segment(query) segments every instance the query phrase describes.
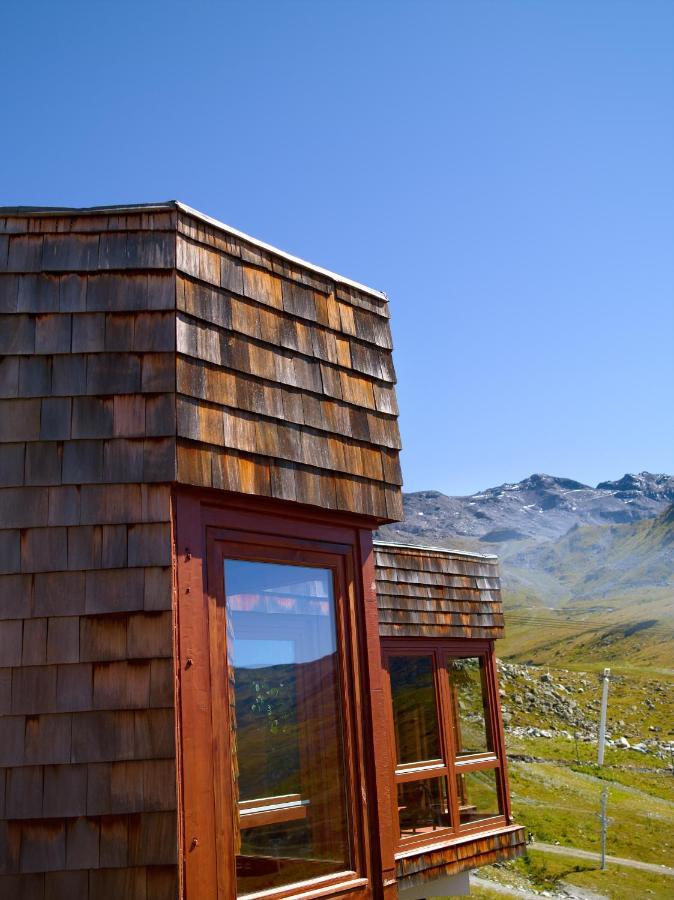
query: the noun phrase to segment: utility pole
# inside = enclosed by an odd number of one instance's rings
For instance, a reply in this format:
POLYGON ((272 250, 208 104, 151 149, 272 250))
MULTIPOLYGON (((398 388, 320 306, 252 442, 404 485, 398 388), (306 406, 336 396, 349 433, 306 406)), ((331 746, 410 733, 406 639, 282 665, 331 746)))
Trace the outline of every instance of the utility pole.
POLYGON ((605 740, 607 708, 610 672, 610 668, 604 668, 603 685, 598 742, 598 755, 597 764, 602 767, 604 760, 605 740))
MULTIPOLYGON (((605 741, 608 696, 610 673, 610 668, 604 668, 602 697, 598 741, 598 766, 602 766, 604 761, 605 741)), ((601 862, 600 866, 601 870, 605 870, 606 866, 606 841, 608 820, 606 812, 607 810, 607 789, 603 786, 601 796, 601 813, 600 817, 601 825, 601 862)))

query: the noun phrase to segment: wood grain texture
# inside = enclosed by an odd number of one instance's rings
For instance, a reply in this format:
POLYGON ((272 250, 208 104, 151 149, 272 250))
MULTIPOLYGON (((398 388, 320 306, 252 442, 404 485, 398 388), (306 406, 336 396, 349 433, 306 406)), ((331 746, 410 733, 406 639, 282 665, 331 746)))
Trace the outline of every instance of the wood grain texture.
POLYGON ((9 248, 0 282, 0 344, 3 360, 0 372, 0 646, 0 896, 177 898, 177 824, 171 558, 170 485, 175 473, 175 217, 159 214, 122 222, 112 217, 15 218, 4 221, 9 248))
POLYGON ((497 561, 495 557, 460 554, 447 550, 374 542, 380 636, 385 637, 442 637, 496 639, 503 636, 504 621, 497 561))

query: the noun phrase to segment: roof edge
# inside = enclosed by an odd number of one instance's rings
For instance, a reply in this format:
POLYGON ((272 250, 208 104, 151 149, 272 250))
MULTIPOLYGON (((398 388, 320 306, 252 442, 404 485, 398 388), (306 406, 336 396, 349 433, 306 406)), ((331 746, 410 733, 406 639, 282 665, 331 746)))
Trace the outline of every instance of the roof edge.
POLYGON ((361 283, 305 260, 249 235, 199 211, 177 200, 176 207, 181 211, 227 233, 254 245, 259 248, 282 257, 288 261, 308 269, 341 284, 348 286, 388 303, 388 297, 386 293, 369 287, 361 283))
POLYGON ((429 551, 450 556, 457 556, 474 559, 498 561, 499 557, 494 554, 486 554, 443 547, 421 545, 379 540, 373 540, 373 546, 378 547, 388 547, 401 549, 429 551))
POLYGON ((61 215, 74 215, 83 216, 90 215, 135 213, 142 212, 157 212, 176 209, 236 238, 243 240, 260 249, 264 250, 340 284, 351 288, 388 303, 388 297, 385 292, 380 291, 289 253, 224 223, 177 200, 152 203, 111 205, 84 207, 0 206, 0 217, 7 216, 28 217, 32 216, 47 217, 55 217, 61 215))

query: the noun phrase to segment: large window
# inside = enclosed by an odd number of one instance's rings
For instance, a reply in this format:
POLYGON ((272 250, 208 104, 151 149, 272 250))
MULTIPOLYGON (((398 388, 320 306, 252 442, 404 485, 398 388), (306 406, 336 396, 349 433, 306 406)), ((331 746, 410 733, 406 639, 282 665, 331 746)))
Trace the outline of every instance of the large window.
POLYGON ((430 843, 469 832, 492 828, 505 822, 505 784, 499 735, 495 665, 491 648, 486 642, 404 641, 392 639, 384 643, 384 658, 390 691, 391 726, 395 756, 394 782, 395 816, 399 826, 399 842, 401 846, 430 843))
POLYGON ((224 559, 224 571, 230 687, 233 698, 232 724, 236 766, 234 777, 239 826, 236 857, 237 892, 239 896, 352 869, 348 827, 333 575, 330 569, 233 559, 224 559))

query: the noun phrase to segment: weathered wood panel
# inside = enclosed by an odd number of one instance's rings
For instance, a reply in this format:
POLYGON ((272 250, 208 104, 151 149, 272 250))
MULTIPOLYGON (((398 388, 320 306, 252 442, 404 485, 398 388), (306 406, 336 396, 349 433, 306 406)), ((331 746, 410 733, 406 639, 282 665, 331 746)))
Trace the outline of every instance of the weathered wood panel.
POLYGON ((416 637, 420 636, 495 639, 503 636, 504 622, 497 557, 452 552, 448 550, 374 542, 380 636, 416 637))
POLYGON ((175 212, 131 216, 0 217, 0 229, 6 232, 8 252, 0 272, 0 554, 0 897, 100 897, 177 898, 178 892, 170 484, 175 478, 175 212))
POLYGON ((402 513, 398 453, 400 446, 387 303, 382 295, 339 282, 336 277, 303 265, 180 210, 176 253, 177 277, 177 388, 178 478, 180 482, 247 492, 367 515, 382 520, 398 519, 402 513))
POLYGON ((526 835, 525 828, 518 826, 511 826, 496 833, 479 837, 473 836, 426 852, 412 851, 398 855, 396 863, 398 885, 400 889, 411 888, 442 877, 452 875, 465 870, 475 868, 518 857, 526 851, 526 835))

